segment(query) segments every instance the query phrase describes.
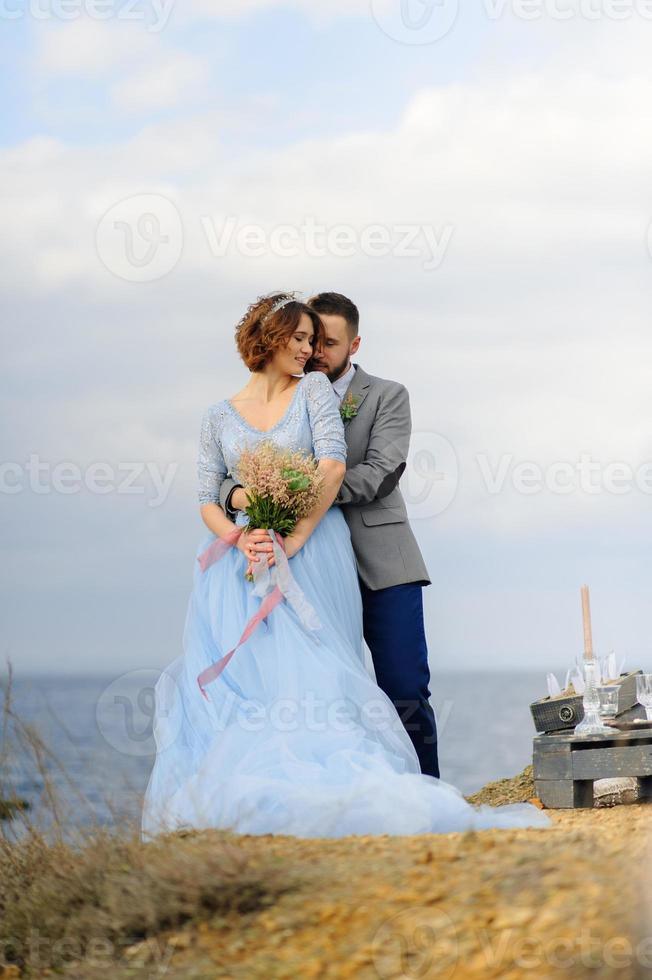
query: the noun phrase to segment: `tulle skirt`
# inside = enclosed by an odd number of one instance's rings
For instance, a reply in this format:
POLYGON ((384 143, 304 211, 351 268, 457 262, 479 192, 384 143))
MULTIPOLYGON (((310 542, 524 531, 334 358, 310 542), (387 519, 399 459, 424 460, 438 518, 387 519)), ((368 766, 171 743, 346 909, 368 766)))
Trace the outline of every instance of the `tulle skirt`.
MULTIPOLYGON (((161 832, 185 828, 221 828, 248 834, 285 834, 300 837, 338 837, 353 834, 412 834, 498 827, 547 826, 550 820, 533 806, 521 804, 495 808, 470 806, 456 788, 439 779, 421 774, 417 755, 392 703, 369 674, 364 663, 361 598, 348 525, 338 508, 332 506, 290 565, 293 577, 316 612, 321 626, 315 632, 305 628, 288 602, 282 601, 234 655, 219 678, 205 687, 209 700, 201 695, 196 676, 236 645, 247 622, 262 602, 245 579, 246 559, 235 547, 203 573, 195 559, 193 584, 183 635, 183 653, 163 671, 156 685, 154 729, 157 751, 142 807, 142 840, 161 832)), ((215 539, 211 534, 198 545, 197 556, 215 539)))

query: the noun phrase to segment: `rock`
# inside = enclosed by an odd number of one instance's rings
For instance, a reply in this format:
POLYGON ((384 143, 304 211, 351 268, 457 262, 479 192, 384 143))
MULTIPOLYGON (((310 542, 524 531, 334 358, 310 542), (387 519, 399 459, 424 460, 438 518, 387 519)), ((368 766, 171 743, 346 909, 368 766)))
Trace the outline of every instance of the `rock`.
POLYGON ((633 777, 621 777, 604 779, 595 781, 593 786, 594 798, 594 807, 610 807, 622 804, 629 804, 637 802, 639 796, 637 779, 633 777))
POLYGON ((123 955, 128 961, 137 962, 143 964, 149 962, 152 956, 152 951, 148 939, 124 948, 123 955))

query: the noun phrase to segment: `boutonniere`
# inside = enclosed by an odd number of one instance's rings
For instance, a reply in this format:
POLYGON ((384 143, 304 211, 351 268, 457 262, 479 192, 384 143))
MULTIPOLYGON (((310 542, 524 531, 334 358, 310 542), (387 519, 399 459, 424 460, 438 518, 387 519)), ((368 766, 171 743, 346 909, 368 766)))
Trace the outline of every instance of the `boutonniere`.
POLYGON ((355 396, 350 393, 349 392, 340 404, 340 414, 343 420, 351 419, 357 415, 358 408, 359 396, 355 396))

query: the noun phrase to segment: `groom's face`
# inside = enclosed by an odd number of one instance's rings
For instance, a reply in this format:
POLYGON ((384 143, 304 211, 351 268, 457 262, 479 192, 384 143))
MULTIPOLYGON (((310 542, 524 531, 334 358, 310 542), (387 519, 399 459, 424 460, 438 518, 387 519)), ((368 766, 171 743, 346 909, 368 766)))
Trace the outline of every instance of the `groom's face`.
POLYGON ((325 341, 323 347, 315 351, 313 362, 314 369, 326 374, 331 382, 335 381, 350 367, 350 358, 358 349, 361 340, 360 336, 350 338, 347 322, 343 316, 335 314, 319 314, 325 329, 325 341))

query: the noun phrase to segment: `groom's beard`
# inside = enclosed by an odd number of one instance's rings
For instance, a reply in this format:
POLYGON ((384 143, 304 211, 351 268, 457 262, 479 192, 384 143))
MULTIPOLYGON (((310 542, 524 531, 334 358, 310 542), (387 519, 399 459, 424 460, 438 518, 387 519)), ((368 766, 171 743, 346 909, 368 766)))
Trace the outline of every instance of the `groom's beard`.
POLYGON ((318 370, 325 374, 330 382, 333 383, 347 371, 350 364, 349 355, 347 354, 343 361, 340 364, 329 370, 319 365, 319 363, 313 360, 314 370, 318 370))

